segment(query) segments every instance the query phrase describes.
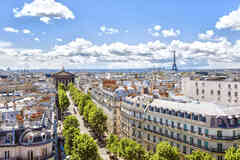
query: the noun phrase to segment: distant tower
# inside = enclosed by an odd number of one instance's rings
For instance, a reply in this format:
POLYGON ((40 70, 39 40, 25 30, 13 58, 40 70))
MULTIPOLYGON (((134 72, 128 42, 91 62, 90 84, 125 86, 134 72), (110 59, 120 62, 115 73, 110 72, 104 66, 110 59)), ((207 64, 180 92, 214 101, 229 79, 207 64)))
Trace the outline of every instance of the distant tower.
POLYGON ((173 71, 177 71, 178 69, 177 68, 176 61, 175 50, 173 50, 173 62, 172 69, 173 71))

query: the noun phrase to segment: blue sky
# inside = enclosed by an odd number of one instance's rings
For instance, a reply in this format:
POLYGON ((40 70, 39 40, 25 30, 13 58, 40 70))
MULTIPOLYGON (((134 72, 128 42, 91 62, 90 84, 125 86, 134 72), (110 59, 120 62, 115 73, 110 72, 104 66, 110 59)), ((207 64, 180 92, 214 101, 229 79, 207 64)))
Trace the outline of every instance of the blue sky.
POLYGON ((113 0, 90 0, 86 1, 66 0, 7 0, 0 7, 0 17, 1 21, 0 26, 0 52, 1 62, 0 69, 9 66, 13 68, 58 68, 64 65, 67 68, 134 68, 157 67, 167 67, 171 65, 171 60, 172 54, 168 50, 176 50, 178 59, 178 65, 183 68, 230 68, 233 66, 240 67, 238 63, 240 56, 240 42, 238 41, 240 34, 240 16, 239 1, 235 0, 213 0, 209 1, 205 0, 200 1, 176 0, 167 1, 157 0, 145 1, 147 0, 123 0, 119 1, 113 0))

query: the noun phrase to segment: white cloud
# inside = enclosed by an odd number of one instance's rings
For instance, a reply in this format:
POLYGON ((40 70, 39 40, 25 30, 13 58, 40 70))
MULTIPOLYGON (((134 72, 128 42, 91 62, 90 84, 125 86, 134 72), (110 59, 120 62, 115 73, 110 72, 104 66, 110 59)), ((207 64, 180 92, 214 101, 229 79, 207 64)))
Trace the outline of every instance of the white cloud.
POLYGON ((20 30, 10 27, 5 27, 3 30, 7 32, 9 32, 18 33, 19 31, 20 30))
POLYGON ((103 25, 103 26, 100 27, 100 30, 102 33, 110 35, 119 33, 119 29, 110 27, 109 28, 103 25))
POLYGON ((71 10, 59 2, 57 2, 54 0, 34 0, 30 3, 25 3, 22 9, 16 8, 13 9, 14 16, 17 18, 25 16, 40 17, 40 20, 43 22, 48 24, 51 19, 74 19, 75 17, 71 10))
POLYGON ((160 33, 158 32, 153 32, 151 35, 155 37, 159 37, 160 35, 160 33))
POLYGON ((160 31, 162 27, 159 25, 155 25, 154 28, 155 31, 160 31))
POLYGON ((147 32, 154 37, 159 37, 160 35, 160 31, 162 27, 160 25, 157 25, 153 26, 153 28, 149 28, 148 27, 147 32))
POLYGON ((52 20, 48 17, 41 17, 40 20, 41 21, 47 24, 49 24, 49 21, 52 20))
POLYGON ((60 38, 55 39, 59 42, 62 42, 64 40, 60 38))
POLYGON ((219 19, 215 26, 218 29, 225 29, 229 28, 230 29, 239 31, 240 29, 240 8, 238 8, 238 9, 231 12, 229 14, 219 18, 219 19))
POLYGON ((25 34, 30 34, 31 32, 31 31, 27 29, 23 29, 22 32, 25 34))
POLYGON ((5 48, 13 46, 12 45, 12 43, 10 42, 6 42, 0 41, 0 48, 5 48))
POLYGON ((172 28, 168 30, 162 30, 162 35, 165 37, 178 37, 176 36, 180 35, 181 31, 180 33, 180 30, 175 30, 172 28))
POLYGON ((229 42, 226 38, 221 37, 216 41, 201 41, 185 42, 178 40, 173 40, 169 45, 158 40, 132 45, 124 43, 118 42, 107 44, 98 45, 93 43, 92 42, 82 38, 77 38, 71 42, 56 46, 48 51, 45 52, 38 49, 23 49, 13 48, 12 44, 2 44, 0 43, 1 65, 21 67, 38 68, 61 68, 62 64, 64 64, 69 68, 120 68, 133 68, 158 67, 170 67, 172 63, 172 53, 170 53, 169 48, 176 50, 177 60, 177 64, 179 68, 219 68, 223 66, 228 68, 235 67, 240 67, 239 60, 240 62, 240 40, 233 43, 229 42), (16 62, 12 63, 9 57, 16 62))
POLYGON ((36 41, 40 41, 41 40, 37 37, 33 39, 36 41))
POLYGON ((198 38, 202 40, 210 40, 214 35, 214 31, 212 30, 208 30, 204 33, 202 33, 198 34, 198 38))

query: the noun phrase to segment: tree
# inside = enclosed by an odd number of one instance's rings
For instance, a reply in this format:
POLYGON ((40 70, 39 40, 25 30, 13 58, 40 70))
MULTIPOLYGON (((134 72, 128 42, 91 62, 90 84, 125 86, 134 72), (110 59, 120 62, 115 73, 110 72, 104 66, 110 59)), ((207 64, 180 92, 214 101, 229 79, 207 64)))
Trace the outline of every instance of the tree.
POLYGON ((110 134, 106 140, 107 145, 106 146, 106 147, 113 155, 118 156, 119 146, 119 139, 116 135, 112 134, 110 134))
POLYGON ((89 114, 93 106, 94 107, 96 108, 96 105, 90 100, 88 100, 85 107, 84 108, 83 114, 84 120, 88 122, 89 114))
POLYGON ((122 138, 119 143, 119 156, 126 160, 144 160, 146 155, 146 152, 142 146, 131 139, 127 138, 122 138))
POLYGON ((98 108, 92 107, 89 113, 89 120, 88 120, 92 129, 97 133, 97 136, 101 139, 104 134, 105 131, 107 131, 107 116, 103 113, 102 109, 98 108))
POLYGON ((87 101, 91 99, 90 95, 86 94, 85 94, 81 96, 80 95, 80 100, 78 104, 78 105, 80 112, 81 116, 83 114, 84 108, 86 105, 87 101))
POLYGON ((157 145, 157 149, 156 152, 153 156, 152 160, 164 160, 162 159, 171 160, 180 160, 180 155, 176 147, 172 147, 168 142, 161 142, 157 145))
POLYGON ((96 143, 93 138, 86 134, 81 134, 77 136, 74 136, 73 143, 72 153, 71 160, 99 160, 100 158, 98 151, 98 148, 96 143))
POLYGON ((65 131, 63 135, 64 137, 64 150, 67 155, 71 155, 71 153, 73 145, 73 141, 74 137, 80 135, 80 130, 79 128, 71 127, 66 130, 65 131))
POLYGON ((202 152, 198 150, 194 150, 196 151, 193 151, 193 153, 189 155, 186 155, 186 159, 189 160, 215 160, 211 155, 205 152, 202 152))
POLYGON ((77 118, 75 116, 71 115, 69 116, 67 116, 64 121, 63 124, 63 132, 64 132, 70 128, 71 127, 78 128, 79 127, 79 123, 77 118))
POLYGON ((239 160, 240 158, 240 148, 230 147, 225 153, 225 160, 239 160))
POLYGON ((61 118, 62 120, 62 115, 64 111, 68 108, 70 103, 69 102, 66 92, 61 88, 61 84, 59 85, 58 94, 58 100, 59 106, 61 113, 61 118))

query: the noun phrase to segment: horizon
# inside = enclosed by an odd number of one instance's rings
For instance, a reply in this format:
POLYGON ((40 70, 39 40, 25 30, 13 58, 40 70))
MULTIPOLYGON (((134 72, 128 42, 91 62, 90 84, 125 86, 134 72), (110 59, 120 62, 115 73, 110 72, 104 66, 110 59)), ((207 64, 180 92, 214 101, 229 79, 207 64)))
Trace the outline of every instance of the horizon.
POLYGON ((176 51, 177 66, 181 70, 190 69, 235 69, 240 68, 239 59, 240 61, 240 29, 240 13, 239 2, 235 0, 230 1, 224 0, 220 2, 216 0, 210 2, 205 0, 197 2, 181 1, 174 0, 170 2, 151 1, 147 3, 143 0, 123 1, 104 0, 99 3, 95 0, 81 2, 70 0, 24 0, 20 1, 7 1, 0 6, 1 12, 0 37, 0 49, 1 59, 0 68, 23 69, 60 69, 61 67, 86 70, 104 69, 108 70, 127 69, 171 68, 172 64, 173 50, 176 51))

